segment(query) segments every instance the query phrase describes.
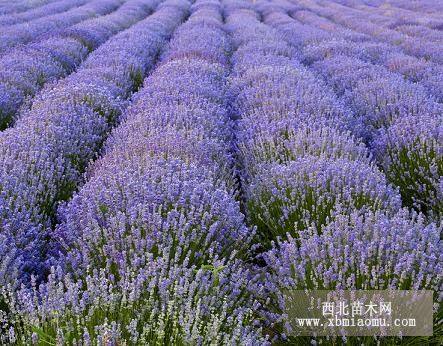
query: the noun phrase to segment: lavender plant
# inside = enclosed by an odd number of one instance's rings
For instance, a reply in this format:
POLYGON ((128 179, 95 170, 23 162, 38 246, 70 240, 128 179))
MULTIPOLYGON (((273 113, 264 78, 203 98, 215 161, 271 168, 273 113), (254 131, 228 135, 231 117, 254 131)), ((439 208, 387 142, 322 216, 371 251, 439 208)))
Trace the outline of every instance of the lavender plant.
POLYGON ((425 213, 439 222, 443 215, 443 150, 442 146, 443 140, 443 118, 436 116, 427 115, 411 116, 399 119, 386 129, 381 131, 374 141, 374 151, 380 162, 388 179, 400 187, 403 203, 409 207, 425 213))
POLYGON ((42 17, 52 15, 70 10, 71 8, 81 6, 88 2, 85 0, 63 0, 65 1, 52 2, 48 1, 48 4, 41 4, 44 5, 20 13, 6 14, 0 15, 0 26, 14 25, 36 19, 42 17))

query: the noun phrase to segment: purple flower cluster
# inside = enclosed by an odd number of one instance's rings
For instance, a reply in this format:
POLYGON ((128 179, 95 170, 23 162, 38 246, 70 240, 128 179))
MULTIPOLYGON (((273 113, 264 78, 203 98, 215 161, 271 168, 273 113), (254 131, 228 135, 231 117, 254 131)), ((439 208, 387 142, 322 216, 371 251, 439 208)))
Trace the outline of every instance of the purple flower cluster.
POLYGON ((122 4, 122 0, 95 0, 62 13, 58 13, 26 22, 1 28, 0 37, 0 54, 5 54, 14 46, 32 41, 46 34, 57 31, 92 17, 109 13, 116 9, 120 5, 122 4))
POLYGON ((365 10, 357 10, 329 1, 324 1, 322 6, 312 2, 306 4, 308 10, 328 19, 345 27, 370 36, 379 41, 386 42, 400 47, 407 54, 426 59, 439 64, 443 63, 443 55, 441 51, 434 42, 407 35, 389 27, 389 24, 383 24, 387 18, 376 14, 372 16, 365 10), (365 21, 360 19, 365 17, 365 21))
POLYGON ((374 166, 365 162, 353 161, 344 158, 334 159, 305 155, 285 164, 265 164, 259 167, 259 173, 253 178, 248 187, 248 205, 253 223, 257 225, 259 229, 270 233, 269 238, 273 239, 288 232, 294 235, 300 230, 313 223, 319 226, 326 223, 333 215, 333 210, 339 208, 349 212, 355 209, 387 210, 392 213, 401 207, 400 196, 386 182, 385 176, 374 166))
MULTIPOLYGON (((314 66, 314 71, 324 77, 344 102, 364 125, 363 130, 352 126, 353 132, 367 139, 372 138, 371 149, 386 173, 389 181, 400 187, 402 202, 420 211, 426 211, 428 218, 400 208, 400 197, 386 182, 385 176, 361 156, 366 150, 351 149, 353 138, 338 145, 337 137, 326 137, 329 143, 302 138, 289 145, 297 135, 318 134, 315 120, 305 123, 309 131, 299 127, 298 131, 285 131, 271 141, 260 139, 263 144, 254 150, 248 148, 240 157, 255 154, 264 163, 260 165, 253 159, 244 160, 246 169, 254 168, 247 192, 248 208, 253 223, 270 234, 269 241, 289 233, 286 238, 278 239, 264 256, 266 278, 260 291, 267 297, 275 294, 276 302, 283 303, 283 290, 289 289, 432 289, 438 292, 442 289, 441 227, 434 223, 428 224, 430 218, 441 220, 442 175, 441 144, 441 107, 422 86, 405 80, 376 64, 397 54, 396 49, 369 41, 361 42, 334 28, 327 27, 332 23, 310 13, 297 8, 295 17, 305 24, 292 20, 286 13, 292 10, 282 1, 280 6, 260 8, 265 23, 279 30, 284 41, 301 51, 301 62, 314 66)), ((324 133, 340 135, 344 131, 339 127, 324 133)), ((294 94, 277 98, 280 106, 294 94)), ((253 121, 260 124, 263 120, 255 112, 253 121)), ((260 140, 251 141, 254 135, 249 130, 247 139, 254 144, 260 140)), ((262 83, 262 90, 272 90, 271 86, 262 83)), ((245 108, 243 117, 248 117, 249 109, 245 108)), ((273 128, 266 123, 262 128, 273 128)))
POLYGON ((426 213, 438 221, 443 217, 443 116, 430 116, 426 114, 417 116, 410 116, 398 119, 389 127, 381 131, 373 143, 374 152, 388 179, 399 186, 404 204, 426 213))
MULTIPOLYGON (((381 76, 373 75, 369 79, 362 81, 357 81, 355 87, 345 93, 344 98, 355 113, 359 115, 367 126, 367 131, 377 137, 376 130, 391 125, 396 119, 409 116, 426 115, 437 117, 441 117, 443 113, 443 106, 428 96, 426 90, 418 85, 404 80, 403 78, 386 73, 381 76)), ((336 59, 332 64, 340 63, 336 59)), ((322 62, 318 65, 322 70, 322 62)))
MULTIPOLYGON (((368 35, 360 35, 355 31, 346 29, 341 26, 311 12, 303 11, 296 11, 293 17, 311 26, 311 39, 304 41, 303 54, 304 61, 309 64, 332 55, 332 56, 343 55, 360 59, 372 63, 382 65, 393 72, 399 73, 408 79, 413 82, 419 82, 426 88, 427 92, 435 97, 441 102, 443 95, 443 82, 441 78, 442 71, 440 65, 427 60, 424 58, 419 58, 405 54, 397 45, 381 42, 368 35), (329 34, 324 36, 322 40, 313 40, 317 37, 317 33, 314 37, 314 29, 319 29, 329 34)), ((294 31, 296 26, 300 27, 301 23, 290 23, 294 31)), ((300 38, 296 38, 293 42, 297 44, 300 38)), ((267 13, 263 9, 261 13, 267 13)), ((279 30, 285 29, 279 26, 279 30)), ((443 36, 439 39, 443 41, 443 36)), ((284 3, 285 0, 279 0, 284 3)))
POLYGON ((115 36, 90 55, 77 72, 45 89, 35 98, 31 108, 22 114, 15 127, 6 130, 0 134, 0 232, 12 238, 28 260, 22 264, 26 267, 38 263, 38 257, 45 254, 45 231, 55 220, 55 212, 59 202, 70 198, 72 193, 83 179, 82 175, 89 161, 95 158, 105 138, 127 104, 125 100, 140 84, 145 74, 152 68, 159 53, 166 40, 185 17, 187 10, 187 3, 170 1, 160 5, 157 11, 146 19, 115 36))
MULTIPOLYGON (((129 344, 264 345, 287 340, 298 344, 301 339, 292 339, 284 304, 287 289, 436 290, 435 303, 441 303, 443 287, 443 141, 442 64, 443 19, 435 10, 443 7, 424 1, 391 0, 389 9, 381 0, 192 0, 59 0, 18 1, 9 5, 0 0, 0 126, 15 125, 0 131, 0 344, 37 345, 124 345, 129 344)), ((330 337, 312 339, 312 343, 341 343, 330 337)), ((366 343, 370 339, 351 338, 348 343, 366 343)), ((375 343, 405 340, 374 338, 375 343)))
MULTIPOLYGON (((242 262, 235 259, 217 260, 213 258, 212 265, 202 266, 190 265, 188 259, 179 259, 180 255, 175 253, 177 246, 159 248, 147 244, 143 248, 143 258, 134 259, 125 279, 117 279, 104 269, 92 269, 85 273, 82 281, 77 281, 55 271, 51 272, 46 285, 30 290, 21 290, 15 297, 11 295, 6 298, 10 306, 17 306, 14 311, 17 317, 15 327, 0 324, 0 328, 5 327, 0 339, 3 343, 33 344, 44 343, 94 345, 139 344, 188 344, 203 345, 211 343, 225 345, 269 345, 268 341, 263 337, 254 316, 254 303, 245 292, 255 277, 249 278, 242 262)), ((170 245, 175 241, 170 239, 170 245)))
POLYGON ((67 29, 58 35, 26 46, 13 49, 10 53, 3 56, 0 62, 0 129, 8 126, 21 106, 43 88, 44 84, 51 82, 68 74, 85 59, 88 54, 102 44, 112 36, 125 29, 142 19, 151 12, 156 5, 156 1, 131 0, 125 3, 114 12, 108 15, 86 20, 67 29))
MULTIPOLYGON (((59 342, 88 344, 92 340, 104 340, 111 344, 129 342, 136 344, 266 344, 259 328, 254 326, 254 310, 257 306, 249 289, 257 277, 243 262, 254 232, 246 226, 233 190, 232 133, 233 124, 228 108, 227 78, 228 74, 227 60, 231 51, 230 38, 223 29, 220 5, 214 2, 198 1, 191 8, 192 15, 174 34, 154 72, 145 80, 143 89, 134 97, 134 102, 125 114, 121 125, 115 129, 106 144, 103 156, 89 168, 88 180, 70 202, 60 209, 62 220, 51 237, 60 245, 55 259, 58 269, 52 269, 48 283, 19 291, 18 297, 9 296, 9 304, 18 307, 24 326, 36 325, 59 342), (185 37, 193 37, 198 41, 191 44, 185 37)), ((17 324, 16 333, 25 340, 32 340, 32 329, 17 324)), ((160 6, 170 14, 173 6, 185 10, 188 3, 175 0, 160 6)))
POLYGON ((157 244, 158 248, 168 234, 174 238, 183 256, 188 256, 191 264, 207 263, 214 256, 228 255, 232 251, 244 248, 252 234, 244 225, 243 218, 233 194, 233 166, 231 157, 232 125, 226 105, 226 85, 227 71, 222 63, 226 58, 225 46, 214 47, 211 42, 217 34, 220 40, 229 42, 226 34, 221 28, 207 28, 204 21, 208 16, 221 23, 220 9, 212 9, 208 6, 203 10, 193 8, 192 17, 175 32, 156 70, 145 80, 143 89, 136 95, 134 103, 126 113, 123 123, 115 129, 106 144, 103 156, 90 167, 88 181, 67 205, 59 211, 64 220, 57 228, 53 238, 70 251, 60 254, 65 258, 64 263, 80 274, 90 266, 115 270, 121 278, 127 275, 126 259, 138 254, 148 244, 157 244), (202 26, 209 34, 201 37, 198 46, 188 46, 181 36, 189 36, 188 32, 201 31, 202 26), (214 55, 204 58, 207 44, 214 55), (190 52, 178 57, 174 52, 185 52, 187 46, 190 52), (127 247, 131 242, 134 247, 132 252, 127 247), (198 22, 201 15, 203 19, 199 28, 198 22), (213 61, 215 55, 220 61, 213 61))

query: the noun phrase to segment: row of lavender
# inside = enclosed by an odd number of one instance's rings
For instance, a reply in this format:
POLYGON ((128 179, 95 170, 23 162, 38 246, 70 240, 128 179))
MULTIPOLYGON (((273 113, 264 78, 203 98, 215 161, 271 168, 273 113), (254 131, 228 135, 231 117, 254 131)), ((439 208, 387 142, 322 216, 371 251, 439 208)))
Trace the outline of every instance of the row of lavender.
POLYGON ((19 111, 26 102, 30 103, 35 95, 47 84, 55 81, 70 73, 84 61, 89 53, 96 49, 113 35, 129 27, 149 14, 155 6, 155 2, 144 0, 133 0, 126 2, 115 11, 107 15, 87 20, 67 28, 58 34, 54 34, 49 38, 14 49, 0 59, 0 130, 15 122, 16 118, 20 117, 19 111))
POLYGON ((436 34, 442 29, 443 17, 441 13, 443 9, 442 5, 433 0, 426 0, 418 2, 412 2, 405 0, 390 0, 388 4, 383 0, 338 0, 337 3, 348 7, 354 9, 353 13, 358 14, 366 14, 365 18, 379 25, 397 30, 411 36, 418 36, 422 37, 424 33, 428 34, 432 33, 436 34))
POLYGON ((0 227, 2 240, 0 253, 2 276, 2 281, 11 282, 18 277, 26 280, 26 272, 40 271, 41 258, 45 256, 48 231, 56 220, 56 210, 59 203, 70 198, 83 180, 83 173, 90 160, 94 159, 112 127, 118 122, 132 92, 136 91, 147 72, 151 70, 162 47, 175 28, 183 19, 186 10, 169 12, 170 6, 159 6, 156 12, 137 24, 113 37, 89 56, 77 72, 47 88, 35 99, 30 110, 24 113, 13 128, 7 129, 0 134, 0 227))
MULTIPOLYGON (((122 123, 112 134, 106 144, 103 156, 90 168, 89 179, 76 195, 61 211, 63 219, 51 238, 60 245, 54 259, 58 269, 53 269, 47 283, 34 290, 23 289, 12 306, 19 306, 22 310, 13 312, 21 318, 9 332, 9 338, 19 342, 92 343, 118 344, 126 341, 135 344, 264 344, 260 329, 253 326, 254 299, 249 289, 256 278, 244 262, 254 234, 245 225, 235 194, 235 168, 232 154, 234 125, 228 109, 227 79, 229 70, 230 39, 224 30, 220 3, 203 0, 192 5, 190 19, 177 30, 155 70, 145 81, 143 87, 126 113, 122 123)), ((183 17, 190 4, 182 0, 165 2, 163 15, 183 17)))
MULTIPOLYGON (((9 310, 7 320, 0 315, 5 340, 21 343, 120 343, 263 344, 261 325, 273 328, 285 319, 271 297, 282 303, 282 290, 295 288, 420 289, 442 290, 442 258, 441 229, 418 214, 401 208, 401 197, 374 163, 368 149, 358 135, 373 144, 381 131, 355 109, 357 82, 337 68, 331 75, 331 86, 322 81, 328 56, 314 61, 312 70, 306 67, 305 43, 325 33, 312 27, 297 25, 282 5, 269 7, 236 0, 221 3, 204 0, 191 5, 184 0, 168 0, 151 16, 98 48, 76 73, 43 91, 13 127, 0 134, 1 175, 0 214, 5 220, 0 226, 3 292, 9 310), (192 14, 188 21, 178 28, 155 69, 126 112, 126 100, 142 81, 170 34, 185 17, 190 7, 192 14), (22 288, 16 296, 11 283, 17 276, 26 282, 28 272, 45 277, 50 267, 48 282, 41 284, 32 278, 32 286, 22 288), (256 251, 263 251, 259 268, 249 261, 256 251), (237 197, 244 203, 248 223, 258 227, 246 227, 237 197), (82 173, 99 151, 102 157, 88 167, 84 186, 82 173), (111 127, 121 122, 101 149, 111 127)), ((369 73, 388 83, 397 77, 376 65, 367 64, 369 73)), ((382 112, 378 115, 383 125, 402 114, 382 112)), ((288 332, 277 328, 272 334, 288 332)), ((430 98, 423 92, 422 101, 430 98)))
POLYGON ((439 221, 443 214, 443 106, 419 84, 409 81, 372 62, 360 57, 367 55, 382 55, 383 47, 361 44, 349 50, 345 49, 346 36, 338 30, 332 34, 313 26, 299 24, 285 13, 291 10, 287 3, 281 2, 274 6, 263 6, 262 12, 267 23, 285 33, 285 39, 300 51, 300 60, 312 67, 320 75, 325 78, 343 102, 360 122, 362 126, 354 126, 353 133, 365 140, 390 182, 399 187, 404 205, 426 214, 432 219, 439 221))
POLYGON ((87 0, 64 0, 51 3, 45 4, 36 8, 31 9, 27 11, 19 13, 7 14, 0 15, 0 26, 2 26, 18 24, 32 20, 42 17, 64 12, 74 7, 77 7, 83 5, 89 1, 87 0))
POLYGON ((12 16, 16 14, 24 12, 31 11, 47 4, 57 1, 58 0, 39 0, 30 2, 26 0, 20 0, 12 2, 11 1, 3 0, 0 4, 0 15, 8 15, 12 16))
POLYGON ((67 26, 75 24, 98 15, 103 15, 111 12, 124 2, 121 0, 95 0, 78 7, 75 7, 65 12, 55 14, 32 20, 27 22, 9 26, 2 27, 0 33, 0 55, 7 53, 12 47, 32 41, 46 34, 50 34, 63 29, 67 26))
MULTIPOLYGON (((294 6, 286 4, 286 8, 291 14, 296 19, 302 23, 322 29, 317 31, 319 36, 315 38, 317 44, 305 53, 307 62, 322 55, 326 56, 331 51, 336 54, 352 55, 368 62, 382 65, 391 71, 402 75, 412 82, 418 82, 424 86, 430 94, 437 98, 440 103, 443 99, 443 83, 440 77, 443 72, 442 66, 423 57, 417 57, 413 55, 409 55, 399 46, 381 38, 377 38, 377 35, 371 30, 367 30, 363 33, 350 29, 348 25, 343 26, 333 21, 335 17, 325 18, 315 13, 315 8, 308 10, 294 10, 294 6), (334 40, 330 41, 333 36, 334 40)), ((427 32, 426 37, 420 37, 421 41, 431 40, 434 50, 438 52, 438 44, 442 42, 443 35, 439 33, 432 35, 427 32), (433 40, 428 36, 434 36, 433 40)), ((345 24, 341 21, 338 22, 345 24)))
MULTIPOLYGON (((434 42, 419 37, 415 37, 397 30, 389 26, 383 27, 380 22, 371 18, 371 14, 363 10, 356 10, 346 6, 341 5, 329 0, 325 0, 318 2, 310 0, 305 0, 302 5, 309 10, 359 32, 370 35, 383 42, 388 42, 399 47, 409 54, 418 57, 425 58, 437 63, 443 63, 443 55, 434 42), (368 18, 368 20, 361 20, 361 18, 368 18)), ((434 34, 439 36, 441 41, 441 35, 437 30, 434 34)), ((377 19, 381 16, 376 15, 377 19)), ((298 0, 293 2, 297 4, 298 0)))

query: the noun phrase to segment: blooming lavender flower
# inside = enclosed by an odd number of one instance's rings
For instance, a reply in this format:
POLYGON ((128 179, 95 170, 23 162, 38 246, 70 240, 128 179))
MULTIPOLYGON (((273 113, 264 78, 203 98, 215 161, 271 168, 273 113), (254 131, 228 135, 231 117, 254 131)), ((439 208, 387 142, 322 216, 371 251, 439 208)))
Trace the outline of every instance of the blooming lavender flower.
POLYGON ((403 75, 413 82, 420 82, 427 90, 429 94, 441 100, 441 81, 438 64, 433 63, 423 58, 419 58, 402 53, 398 46, 377 41, 369 36, 359 37, 354 30, 349 31, 328 20, 319 17, 310 11, 307 19, 304 11, 296 11, 297 15, 293 17, 313 26, 302 25, 294 21, 290 21, 290 17, 274 7, 274 11, 265 15, 265 21, 285 33, 285 39, 293 45, 298 46, 303 50, 303 61, 310 65, 315 61, 336 55, 360 59, 369 62, 382 65, 390 70, 403 75), (329 32, 329 36, 320 37, 318 32, 320 28, 329 32), (300 40, 300 30, 306 35, 306 39, 300 40))
POLYGON ((353 121, 343 106, 329 89, 308 70, 292 60, 295 54, 287 45, 269 43, 279 35, 276 31, 260 23, 252 16, 246 25, 233 14, 227 19, 234 36, 239 35, 237 52, 233 54, 234 71, 239 71, 231 82, 231 92, 235 101, 235 112, 239 115, 237 136, 240 160, 243 168, 242 175, 249 220, 253 224, 258 226, 262 239, 266 242, 295 228, 304 227, 311 222, 325 223, 336 204, 344 204, 348 208, 386 208, 394 210, 399 208, 400 199, 393 189, 387 185, 382 174, 369 162, 367 150, 352 139, 346 129, 353 121), (243 48, 253 44, 260 46, 261 38, 258 32, 266 39, 262 49, 256 49, 257 54, 264 57, 262 65, 249 64, 249 56, 243 48), (273 63, 273 57, 282 55, 288 59, 281 59, 281 66, 272 66, 266 58, 273 63), (311 135, 318 134, 321 138, 316 138, 311 135), (355 161, 361 155, 362 161, 355 161), (322 148, 326 143, 331 146, 322 148))
POLYGON ((353 57, 343 56, 332 56, 320 61, 316 62, 312 65, 314 69, 328 80, 328 84, 330 84, 339 95, 343 95, 346 90, 353 90, 358 82, 362 83, 378 77, 386 77, 386 71, 380 67, 353 57))
POLYGON ((413 36, 419 38, 423 40, 427 40, 433 42, 437 44, 441 44, 443 40, 443 34, 437 30, 425 27, 425 26, 415 24, 406 24, 404 25, 398 25, 395 29, 409 36, 413 36))
POLYGON ((369 132, 374 132, 375 129, 388 126, 398 118, 420 115, 441 116, 443 112, 442 106, 429 96, 425 89, 416 84, 405 81, 401 78, 396 78, 393 76, 380 76, 361 82, 357 82, 354 88, 346 93, 345 97, 355 113, 360 115, 366 124, 369 132))
MULTIPOLYGON (((34 288, 21 290, 15 305, 26 325, 37 325, 55 339, 117 343, 132 341, 136 343, 181 343, 204 344, 209 342, 254 345, 267 343, 254 321, 255 300, 248 289, 258 278, 242 260, 254 234, 245 224, 237 201, 226 181, 218 176, 219 163, 234 171, 230 163, 231 120, 224 101, 227 75, 222 45, 216 55, 187 54, 180 35, 187 35, 186 23, 174 34, 164 59, 147 79, 121 124, 110 137, 103 155, 91 168, 88 181, 67 205, 59 210, 63 220, 52 236, 59 244, 57 257, 58 269, 53 268, 47 283, 34 288), (217 158, 211 163, 213 146, 219 146, 217 158), (161 139, 158 127, 169 129, 161 139), (82 316, 80 320, 72 319, 73 315, 82 316), (221 61, 213 62, 213 57, 219 57, 221 61), (175 55, 175 49, 185 55, 175 55)), ((27 327, 23 328, 17 323, 18 335, 27 341, 31 336, 27 327)), ((221 36, 217 42, 229 39, 219 28, 213 28, 212 34, 221 36)), ((205 52, 204 40, 212 41, 213 35, 202 35, 200 49, 205 52)), ((191 31, 196 27, 197 10, 192 16, 191 31)), ((195 52, 195 46, 191 46, 188 51, 195 52)))
POLYGON ((5 3, 3 2, 0 6, 0 14, 3 15, 12 15, 31 10, 40 6, 56 1, 57 0, 42 0, 33 2, 25 1, 19 1, 11 3, 12 2, 5 3))
POLYGON ((174 244, 171 238, 169 245, 159 250, 147 244, 143 249, 144 261, 135 257, 125 279, 116 279, 103 270, 89 270, 81 282, 60 275, 57 271, 53 271, 48 279, 48 283, 33 290, 21 290, 15 302, 17 324, 10 329, 21 344, 30 343, 33 338, 30 326, 36 326, 47 341, 62 339, 67 343, 77 342, 84 344, 99 342, 113 344, 125 342, 133 342, 137 344, 159 343, 176 344, 182 343, 199 344, 218 343, 216 344, 265 345, 270 344, 261 334, 261 329, 254 326, 254 298, 246 291, 257 278, 246 269, 241 261, 233 259, 223 260, 214 258, 211 265, 199 267, 180 263, 174 251, 181 253, 180 245, 174 244))
MULTIPOLYGON (((258 122, 254 127, 261 127, 270 122, 278 123, 278 121, 293 123, 302 121, 300 119, 311 117, 313 121, 324 122, 346 130, 353 121, 350 114, 343 105, 334 97, 333 93, 328 91, 325 85, 314 77, 307 69, 295 66, 288 60, 285 66, 279 67, 265 66, 258 68, 250 68, 247 72, 240 75, 236 78, 232 78, 232 92, 235 96, 235 106, 238 112, 246 118, 252 118, 259 116, 265 123, 258 122), (316 99, 312 99, 315 94, 316 99)), ((242 59, 237 63, 242 66, 242 59)))
MULTIPOLYGON (((333 159, 344 158, 351 160, 358 160, 369 164, 371 160, 371 156, 366 146, 357 140, 348 132, 344 132, 335 128, 321 125, 301 123, 296 127, 287 127, 282 131, 274 131, 274 127, 266 126, 266 131, 257 132, 250 138, 238 137, 239 141, 239 148, 245 169, 252 175, 256 174, 256 168, 265 163, 284 163, 289 162, 306 155, 312 155, 325 157, 333 159)), ((239 128, 242 129, 243 124, 252 126, 253 119, 250 121, 240 121, 239 128)), ((246 132, 241 132, 241 136, 247 134, 246 132)))
MULTIPOLYGON (((222 91, 226 83, 226 71, 222 64, 225 58, 219 54, 220 63, 211 63, 212 57, 202 61, 202 55, 179 57, 174 52, 187 49, 182 44, 181 36, 186 35, 187 22, 174 35, 169 45, 170 54, 164 54, 164 59, 156 70, 145 82, 145 86, 135 98, 135 103, 125 116, 123 124, 115 130, 107 143, 103 158, 91 168, 91 179, 61 214, 66 221, 60 226, 57 236, 71 248, 85 237, 84 245, 75 245, 83 256, 82 264, 74 263, 73 268, 84 268, 97 261, 97 267, 102 267, 104 262, 111 260, 113 254, 108 254, 100 260, 93 260, 98 244, 103 237, 102 231, 93 232, 94 225, 109 228, 109 235, 104 237, 110 241, 121 232, 119 228, 125 223, 133 224, 137 229, 157 229, 155 225, 136 226, 152 214, 161 222, 163 217, 176 224, 177 237, 190 244, 200 244, 195 250, 196 261, 213 252, 224 253, 250 235, 249 231, 242 226, 243 218, 226 185, 233 177, 229 142, 232 141, 232 129, 222 91), (115 226, 102 224, 115 215, 122 219, 115 226), (224 166, 227 173, 220 179, 219 166, 224 166), (166 129, 165 133, 158 133, 159 128, 166 129), (121 184, 130 183, 126 189, 121 184), (127 221, 122 221, 126 216, 131 216, 127 221), (136 214, 143 217, 138 222, 136 214), (118 196, 121 191, 125 191, 123 196, 118 196), (155 140, 164 135, 160 142, 155 140), (181 216, 177 220, 169 219, 181 216), (180 146, 179 139, 184 139, 180 146)), ((154 243, 163 232, 159 230, 151 234, 140 235, 149 237, 154 243)), ((227 40, 226 34, 215 27, 212 31, 227 40)), ((200 39, 212 42, 210 34, 200 39)), ((191 17, 195 19, 199 14, 197 10, 191 17)), ((200 44, 201 50, 205 51, 206 45, 200 44)), ((195 48, 191 46, 188 51, 195 52, 195 48)), ((222 52, 226 49, 221 46, 218 50, 222 52)), ((191 29, 195 27, 194 19, 191 29)))
POLYGON ((441 63, 442 56, 438 49, 435 49, 435 43, 424 40, 421 40, 392 29, 386 26, 383 30, 379 30, 377 23, 363 22, 358 20, 358 16, 363 12, 353 14, 347 17, 345 21, 341 20, 335 11, 333 16, 334 21, 341 21, 342 24, 354 29, 365 33, 381 41, 388 42, 394 45, 398 45, 403 49, 405 53, 421 58, 429 59, 437 63, 441 63))
MULTIPOLYGON (((346 40, 337 41, 331 40, 313 44, 304 49, 306 56, 303 61, 313 64, 314 69, 324 76, 339 94, 344 94, 344 101, 360 119, 357 123, 362 129, 354 126, 353 133, 367 141, 386 141, 386 138, 378 138, 377 129, 388 126, 397 119, 419 116, 439 117, 442 112, 441 106, 428 94, 438 94, 438 81, 434 92, 427 90, 420 85, 411 83, 387 71, 379 66, 372 65, 369 61, 380 61, 390 65, 392 70, 396 70, 396 60, 405 56, 393 51, 386 53, 382 52, 380 45, 369 43, 354 45, 354 52, 346 57, 341 54, 348 55, 349 47, 346 46, 346 40), (365 62, 352 56, 356 55, 369 62, 365 62)), ((422 172, 418 175, 428 183, 420 183, 421 187, 417 189, 416 185, 405 183, 410 177, 410 169, 394 171, 396 178, 389 176, 389 181, 399 186, 407 206, 414 206, 418 210, 426 211, 432 208, 439 193, 440 176, 438 172, 432 173, 427 167, 427 163, 415 160, 413 170, 422 172), (413 198, 418 200, 414 205, 413 198)), ((426 62, 425 67, 420 67, 421 75, 410 75, 409 79, 426 80, 425 76, 431 68, 426 62)), ((418 60, 411 57, 410 62, 415 64, 418 60)), ((385 160, 378 155, 380 161, 385 160)))
POLYGON ((443 174, 443 119, 439 116, 421 115, 423 116, 410 116, 398 119, 389 127, 381 131, 375 138, 373 143, 374 151, 389 180, 399 187, 405 205, 432 216, 438 221, 443 216, 443 192, 442 188, 443 174))
POLYGON ((399 73, 405 76, 410 80, 414 82, 418 82, 426 78, 426 73, 430 67, 429 63, 424 59, 418 59, 414 57, 409 56, 402 53, 392 53, 387 56, 385 62, 385 66, 391 71, 399 73))
POLYGON ((122 153, 109 155, 96 171, 94 176, 61 214, 65 220, 54 237, 65 248, 71 249, 66 255, 67 265, 79 272, 90 266, 111 270, 113 265, 117 271, 114 275, 124 276, 127 271, 128 242, 134 241, 134 249, 138 248, 137 242, 163 244, 162 238, 164 234, 170 232, 183 247, 193 263, 207 263, 207 258, 211 253, 226 254, 235 249, 242 249, 242 243, 250 234, 243 224, 243 217, 240 213, 238 205, 226 191, 223 182, 215 179, 207 168, 180 161, 170 157, 166 160, 153 157, 151 152, 132 151, 140 155, 131 157, 122 153))

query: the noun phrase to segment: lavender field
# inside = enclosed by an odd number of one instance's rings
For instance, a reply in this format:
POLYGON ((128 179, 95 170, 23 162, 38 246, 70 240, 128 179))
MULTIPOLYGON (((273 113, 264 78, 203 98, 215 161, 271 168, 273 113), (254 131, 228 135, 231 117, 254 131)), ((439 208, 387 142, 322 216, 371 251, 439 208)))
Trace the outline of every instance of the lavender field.
POLYGON ((0 345, 443 345, 443 1, 431 0, 0 0, 0 345), (294 336, 285 309, 285 293, 292 290, 433 290, 433 336, 294 336))

